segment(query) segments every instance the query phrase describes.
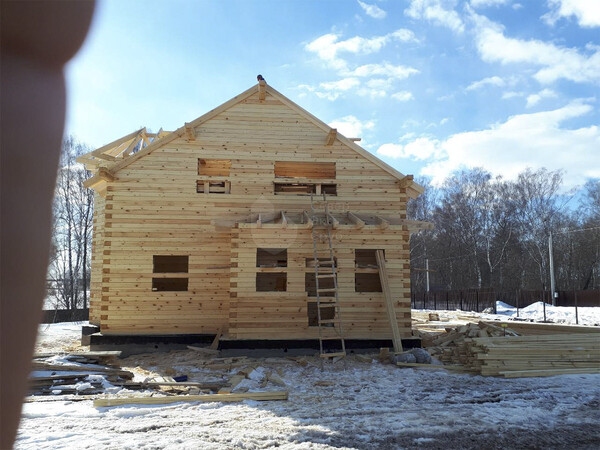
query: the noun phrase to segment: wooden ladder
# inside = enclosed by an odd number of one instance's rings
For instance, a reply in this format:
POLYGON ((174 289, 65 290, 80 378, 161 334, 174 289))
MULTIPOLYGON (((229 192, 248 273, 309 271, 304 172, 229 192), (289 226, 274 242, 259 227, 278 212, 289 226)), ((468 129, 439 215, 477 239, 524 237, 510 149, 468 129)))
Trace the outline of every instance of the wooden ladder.
POLYGON ((319 334, 320 354, 321 358, 342 358, 346 356, 345 342, 344 338, 338 291, 337 275, 332 240, 332 233, 333 221, 330 215, 326 196, 323 192, 323 209, 324 219, 319 217, 312 194, 311 199, 313 251, 314 261, 317 304, 317 315, 319 334), (324 348, 323 341, 337 341, 339 345, 331 352, 327 352, 324 348), (321 281, 327 279, 332 280, 333 287, 321 288, 321 281), (322 319, 324 310, 330 311, 334 310, 333 318, 322 319), (322 297, 323 293, 332 293, 335 295, 322 297), (327 244, 325 248, 320 247, 323 243, 327 244), (318 257, 324 253, 327 257, 318 257))

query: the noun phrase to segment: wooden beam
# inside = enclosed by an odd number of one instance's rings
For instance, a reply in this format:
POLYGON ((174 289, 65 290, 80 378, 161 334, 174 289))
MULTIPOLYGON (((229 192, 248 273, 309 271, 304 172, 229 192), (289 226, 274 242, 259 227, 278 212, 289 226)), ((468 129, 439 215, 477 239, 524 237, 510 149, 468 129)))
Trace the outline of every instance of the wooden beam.
POLYGON ((101 166, 98 170, 97 175, 102 180, 111 182, 115 180, 116 179, 114 175, 106 168, 101 166))
POLYGON ((107 407, 124 405, 129 404, 167 404, 181 402, 236 402, 246 400, 264 401, 275 400, 288 400, 288 391, 274 391, 272 392, 258 392, 236 393, 213 394, 197 395, 180 395, 165 397, 145 397, 123 398, 104 398, 94 400, 94 407, 107 407))
POLYGON ((105 154, 97 154, 99 155, 95 155, 95 158, 101 159, 107 161, 116 161, 114 160, 118 159, 113 156, 105 154))
POLYGON ((96 157, 105 152, 116 147, 138 135, 145 128, 141 128, 143 129, 138 130, 112 142, 93 151, 87 154, 96 157))
POLYGON ((379 271, 379 275, 385 301, 387 313, 391 328, 394 350, 397 354, 403 351, 401 339, 399 331, 396 313, 391 292, 389 287, 387 270, 385 262, 384 250, 376 250, 376 258, 379 271))
POLYGON ((326 146, 330 146, 334 143, 337 136, 337 129, 333 128, 331 128, 327 136, 326 142, 326 146))
POLYGON ((378 216, 375 216, 375 218, 378 224, 381 229, 385 229, 389 228, 390 224, 390 222, 382 217, 378 216))
POLYGON ((353 223, 354 223, 357 229, 361 229, 365 226, 365 222, 359 218, 359 217, 352 213, 353 212, 348 211, 347 214, 348 219, 353 223))
POLYGON ((186 139, 189 141, 195 141, 195 134, 194 127, 189 123, 185 123, 185 131, 186 139))
POLYGON ((264 80, 260 80, 258 84, 258 88, 259 98, 260 101, 264 101, 266 98, 266 81, 264 80))
POLYGON ((407 187, 414 182, 414 176, 412 175, 406 175, 399 181, 399 185, 401 188, 405 188, 407 187))

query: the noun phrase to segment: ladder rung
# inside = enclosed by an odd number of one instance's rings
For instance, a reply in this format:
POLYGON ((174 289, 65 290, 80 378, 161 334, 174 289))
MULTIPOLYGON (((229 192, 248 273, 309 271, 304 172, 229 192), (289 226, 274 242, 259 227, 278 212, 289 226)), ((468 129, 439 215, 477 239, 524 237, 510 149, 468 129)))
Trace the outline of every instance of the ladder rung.
POLYGON ((346 356, 346 353, 344 352, 339 352, 335 353, 324 353, 320 354, 320 357, 325 358, 329 358, 342 357, 346 356))
POLYGON ((332 272, 331 274, 317 275, 317 278, 334 278, 335 276, 332 272))
POLYGON ((335 262, 329 261, 319 261, 317 265, 318 266, 334 266, 335 264, 335 262))
POLYGON ((321 300, 318 304, 319 307, 328 307, 337 306, 339 302, 335 301, 331 301, 329 302, 321 300))
POLYGON ((324 319, 326 320, 322 320, 318 323, 323 324, 329 324, 340 323, 340 319, 324 319))
POLYGON ((335 292, 338 290, 335 288, 328 288, 326 289, 317 289, 317 292, 322 293, 335 292))
POLYGON ((340 336, 330 336, 326 337, 322 337, 319 339, 323 341, 326 340, 342 340, 344 339, 340 336))

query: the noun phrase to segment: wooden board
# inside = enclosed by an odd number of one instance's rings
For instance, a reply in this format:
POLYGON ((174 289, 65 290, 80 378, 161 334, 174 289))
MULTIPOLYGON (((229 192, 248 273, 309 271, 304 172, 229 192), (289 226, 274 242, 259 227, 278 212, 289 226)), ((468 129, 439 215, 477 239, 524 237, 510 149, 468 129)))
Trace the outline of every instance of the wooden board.
POLYGON ((275 392, 233 393, 194 395, 180 395, 165 397, 148 397, 126 398, 106 398, 94 400, 94 407, 107 407, 124 405, 129 404, 168 404, 182 402, 237 402, 245 400, 263 401, 284 400, 288 399, 288 391, 273 391, 275 392))

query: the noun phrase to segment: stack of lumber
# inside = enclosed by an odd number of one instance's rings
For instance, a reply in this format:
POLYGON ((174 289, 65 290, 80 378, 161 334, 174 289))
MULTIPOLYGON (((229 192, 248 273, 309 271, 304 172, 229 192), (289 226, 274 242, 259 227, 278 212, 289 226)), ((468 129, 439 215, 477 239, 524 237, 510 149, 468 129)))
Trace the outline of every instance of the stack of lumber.
POLYGON ((600 373, 600 334, 593 332, 584 333, 580 332, 570 334, 564 333, 540 335, 520 336, 512 330, 483 322, 458 327, 432 340, 432 346, 428 351, 446 364, 462 364, 468 372, 488 376, 501 376, 507 378, 549 376, 563 374, 600 373))
POLYGON ((597 334, 578 334, 567 334, 528 336, 517 336, 489 338, 475 338, 465 342, 465 350, 470 368, 482 375, 495 376, 502 376, 506 378, 549 376, 564 374, 600 373, 600 340, 597 334))
POLYGON ((569 325, 563 324, 539 323, 515 321, 495 323, 500 326, 506 325, 515 331, 520 335, 535 335, 558 334, 569 334, 582 333, 586 334, 593 333, 598 333, 598 338, 600 339, 600 326, 569 325))
POLYGON ((445 364, 463 364, 468 366, 469 356, 466 351, 465 342, 473 338, 503 337, 508 336, 517 336, 516 332, 509 328, 505 328, 483 322, 479 322, 446 329, 446 333, 427 339, 423 339, 422 343, 424 347, 428 348, 429 353, 437 358, 445 364))

